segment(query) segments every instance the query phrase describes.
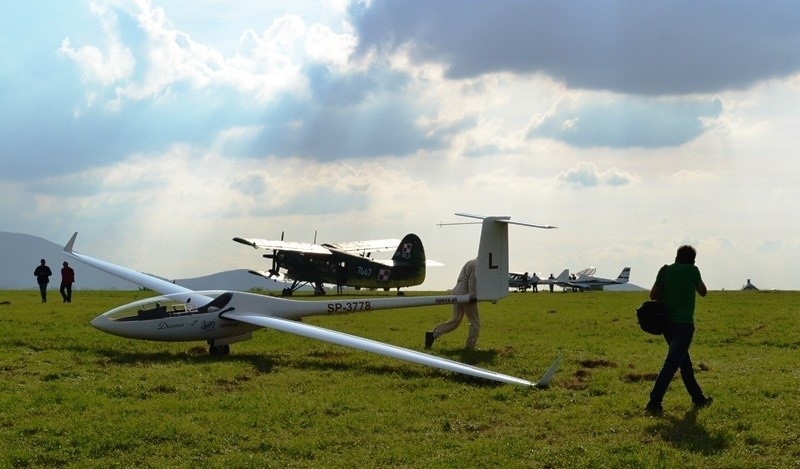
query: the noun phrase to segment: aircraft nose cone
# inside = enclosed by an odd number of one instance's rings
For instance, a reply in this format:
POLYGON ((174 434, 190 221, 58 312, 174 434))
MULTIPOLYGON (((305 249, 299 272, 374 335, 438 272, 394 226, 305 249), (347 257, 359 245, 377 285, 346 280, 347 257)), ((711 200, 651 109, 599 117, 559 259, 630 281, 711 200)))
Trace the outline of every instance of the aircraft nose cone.
POLYGON ((95 328, 104 332, 109 332, 109 325, 110 320, 102 315, 95 318, 90 322, 91 326, 95 328))

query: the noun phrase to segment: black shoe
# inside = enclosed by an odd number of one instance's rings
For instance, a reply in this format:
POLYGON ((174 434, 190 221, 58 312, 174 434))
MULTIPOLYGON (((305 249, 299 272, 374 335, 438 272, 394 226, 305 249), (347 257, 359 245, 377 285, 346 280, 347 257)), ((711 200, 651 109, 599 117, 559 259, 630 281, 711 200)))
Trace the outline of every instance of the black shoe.
POLYGON ((661 405, 659 404, 648 403, 646 407, 645 408, 645 412, 650 415, 655 416, 659 416, 663 414, 663 409, 661 405))
POLYGON ((425 335, 425 347, 426 349, 430 349, 435 339, 433 335, 433 332, 426 332, 425 335))
POLYGON ((709 396, 708 397, 704 397, 700 400, 693 401, 696 408, 702 408, 709 407, 713 402, 713 398, 709 396))

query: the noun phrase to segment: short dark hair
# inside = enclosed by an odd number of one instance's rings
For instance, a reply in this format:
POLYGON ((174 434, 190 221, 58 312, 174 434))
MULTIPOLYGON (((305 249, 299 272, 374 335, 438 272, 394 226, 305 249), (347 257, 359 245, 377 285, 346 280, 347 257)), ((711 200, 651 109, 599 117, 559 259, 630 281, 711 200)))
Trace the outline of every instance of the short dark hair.
POLYGON ((680 264, 694 264, 696 256, 696 252, 694 248, 689 245, 683 245, 678 248, 676 256, 675 261, 680 264))

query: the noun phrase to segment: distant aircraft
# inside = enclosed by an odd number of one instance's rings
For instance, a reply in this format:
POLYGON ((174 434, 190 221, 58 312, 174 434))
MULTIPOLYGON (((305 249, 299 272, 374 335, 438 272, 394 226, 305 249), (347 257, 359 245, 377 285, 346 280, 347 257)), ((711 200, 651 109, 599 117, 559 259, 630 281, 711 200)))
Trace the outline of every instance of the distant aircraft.
POLYGON ((603 286, 610 285, 623 284, 628 283, 631 269, 630 267, 624 267, 616 279, 607 279, 584 274, 576 276, 578 277, 567 282, 565 288, 569 288, 575 291, 583 291, 589 289, 599 288, 603 286))
POLYGON ((538 285, 546 285, 548 286, 553 285, 557 286, 566 287, 570 279, 569 269, 564 269, 557 277, 553 278, 544 278, 540 277, 538 281, 538 285))
MULTIPOLYGON (((227 355, 230 351, 230 344, 251 339, 253 331, 264 328, 281 331, 440 369, 501 382, 526 386, 547 387, 561 360, 556 358, 538 383, 416 351, 304 323, 300 319, 308 316, 368 312, 385 309, 473 302, 469 295, 449 295, 394 298, 367 298, 321 301, 311 300, 301 301, 235 291, 195 291, 161 279, 84 255, 74 251, 77 231, 62 249, 66 255, 88 265, 161 294, 162 296, 140 300, 117 307, 93 319, 90 324, 101 331, 128 338, 162 341, 207 341, 210 354, 227 355)), ((511 221, 509 217, 484 217, 477 257, 477 300, 495 302, 508 295, 508 225, 541 226, 511 221)))
POLYGON ((272 267, 266 271, 249 270, 252 273, 269 279, 281 276, 281 269, 285 271, 284 277, 293 282, 290 287, 283 289, 283 296, 290 296, 297 290, 307 284, 312 284, 316 295, 325 295, 323 284, 332 284, 338 287, 349 287, 388 290, 392 288, 398 288, 398 296, 402 295, 399 288, 422 284, 426 275, 426 266, 439 266, 443 264, 433 261, 426 261, 425 252, 421 241, 416 234, 407 234, 402 240, 390 239, 319 244, 235 237, 234 241, 259 249, 271 250, 272 254, 264 254, 265 258, 272 259, 272 267), (379 260, 371 258, 373 252, 393 251, 394 254, 390 260, 379 260))
POLYGON ((537 273, 528 274, 527 279, 525 278, 525 274, 515 273, 509 273, 509 288, 515 288, 524 292, 536 285, 543 285, 547 286, 552 285, 562 285, 569 281, 569 270, 565 269, 558 277, 552 278, 543 277, 543 274, 537 273))
POLYGON ((532 287, 532 285, 538 281, 538 277, 537 274, 528 274, 527 272, 523 274, 517 273, 509 273, 509 288, 514 288, 520 291, 524 292, 528 289, 532 287))

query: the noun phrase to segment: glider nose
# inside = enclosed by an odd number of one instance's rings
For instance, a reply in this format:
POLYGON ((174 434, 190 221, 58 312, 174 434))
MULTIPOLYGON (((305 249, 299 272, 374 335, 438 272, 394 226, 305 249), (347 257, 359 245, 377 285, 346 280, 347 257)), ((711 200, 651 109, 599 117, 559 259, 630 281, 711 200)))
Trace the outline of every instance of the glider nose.
POLYGON ((112 322, 109 318, 104 315, 99 315, 90 321, 91 326, 99 330, 107 333, 111 333, 112 322))

